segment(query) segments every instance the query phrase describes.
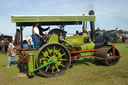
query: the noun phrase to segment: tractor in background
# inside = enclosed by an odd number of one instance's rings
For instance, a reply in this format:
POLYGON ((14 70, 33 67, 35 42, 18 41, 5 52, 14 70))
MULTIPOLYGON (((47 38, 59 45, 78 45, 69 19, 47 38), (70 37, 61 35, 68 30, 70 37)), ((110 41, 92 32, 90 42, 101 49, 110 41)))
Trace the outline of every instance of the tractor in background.
MULTIPOLYGON (((36 23, 38 22, 39 23, 43 26, 60 26, 60 28, 57 28, 50 30, 47 36, 47 43, 45 44, 37 50, 37 49, 32 48, 24 49, 23 47, 23 43, 21 43, 21 48, 22 49, 18 49, 19 53, 18 55, 20 64, 27 67, 24 68, 26 68, 28 76, 30 76, 34 75, 35 72, 39 71, 40 75, 42 75, 46 77, 54 77, 58 76, 63 75, 70 66, 73 61, 80 58, 81 57, 80 55, 81 53, 92 52, 91 58, 93 55, 93 58, 92 59, 104 64, 105 65, 109 66, 117 64, 118 60, 119 62, 120 56, 119 51, 116 49, 114 45, 109 45, 104 42, 100 42, 95 39, 95 20, 94 11, 92 10, 89 11, 89 16, 12 16, 11 18, 13 23, 16 23, 16 27, 20 27, 20 32, 21 42, 23 41, 23 29, 27 26, 32 26, 36 23), (66 26, 67 25, 80 25, 84 26, 82 28, 83 29, 82 33, 78 33, 73 36, 66 36, 66 32, 64 30, 64 26, 66 26), (85 21, 90 23, 91 32, 89 37, 88 34, 85 21)), ((81 28, 78 28, 78 30, 81 29, 81 28)))
POLYGON ((12 43, 12 38, 14 37, 7 35, 5 35, 1 34, 0 37, 0 51, 1 49, 2 53, 6 53, 8 48, 8 45, 11 41, 12 43))

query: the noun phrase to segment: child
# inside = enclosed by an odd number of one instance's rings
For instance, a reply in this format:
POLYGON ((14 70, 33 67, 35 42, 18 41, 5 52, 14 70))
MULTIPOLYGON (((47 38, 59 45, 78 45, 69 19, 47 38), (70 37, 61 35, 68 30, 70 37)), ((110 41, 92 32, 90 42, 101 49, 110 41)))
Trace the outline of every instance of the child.
POLYGON ((15 57, 14 46, 12 43, 9 43, 7 55, 8 57, 8 64, 7 68, 11 67, 10 66, 11 61, 10 63, 12 57, 13 60, 16 67, 17 66, 15 57))
POLYGON ((28 44, 26 40, 24 40, 23 43, 23 48, 28 48, 28 44))

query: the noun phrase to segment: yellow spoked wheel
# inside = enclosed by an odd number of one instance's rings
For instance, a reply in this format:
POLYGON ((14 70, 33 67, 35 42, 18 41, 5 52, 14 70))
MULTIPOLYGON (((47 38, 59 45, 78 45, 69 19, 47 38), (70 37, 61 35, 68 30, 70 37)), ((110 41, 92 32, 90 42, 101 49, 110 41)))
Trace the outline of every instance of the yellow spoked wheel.
POLYGON ((40 48, 39 53, 38 51, 38 56, 36 60, 37 67, 41 67, 39 66, 45 65, 52 61, 53 61, 53 63, 48 65, 44 67, 39 70, 41 74, 47 77, 54 77, 56 76, 63 75, 68 68, 69 68, 71 61, 71 59, 69 51, 62 45, 58 43, 50 43, 48 44, 47 44, 40 48))

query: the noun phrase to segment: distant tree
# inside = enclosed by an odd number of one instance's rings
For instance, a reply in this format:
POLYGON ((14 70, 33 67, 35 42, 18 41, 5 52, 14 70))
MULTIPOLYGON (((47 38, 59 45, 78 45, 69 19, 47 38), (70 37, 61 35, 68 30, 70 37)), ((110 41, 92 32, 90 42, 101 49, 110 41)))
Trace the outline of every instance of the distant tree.
POLYGON ((118 34, 123 34, 125 32, 122 30, 118 30, 118 32, 117 30, 118 34))
POLYGON ((106 30, 104 29, 101 31, 106 32, 106 30))

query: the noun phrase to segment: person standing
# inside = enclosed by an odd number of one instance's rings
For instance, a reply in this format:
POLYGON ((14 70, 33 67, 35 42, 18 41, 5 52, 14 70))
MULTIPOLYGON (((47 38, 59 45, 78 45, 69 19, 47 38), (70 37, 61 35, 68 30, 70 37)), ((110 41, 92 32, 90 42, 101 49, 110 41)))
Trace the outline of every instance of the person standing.
POLYGON ((45 31, 49 29, 51 27, 46 28, 48 29, 43 29, 40 24, 41 23, 36 23, 33 28, 32 31, 32 38, 34 42, 34 48, 39 49, 40 45, 40 38, 44 37, 42 36, 44 35, 41 35, 43 30, 44 31, 45 31))
POLYGON ((1 44, 2 50, 1 50, 4 54, 5 52, 5 43, 4 39, 1 40, 1 44))
POLYGON ((12 43, 9 43, 7 55, 8 57, 8 64, 7 68, 9 68, 11 65, 10 66, 11 62, 11 57, 13 60, 16 67, 17 65, 15 57, 14 46, 12 43))

